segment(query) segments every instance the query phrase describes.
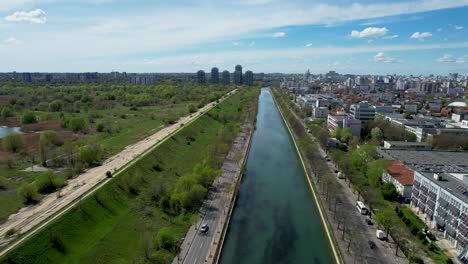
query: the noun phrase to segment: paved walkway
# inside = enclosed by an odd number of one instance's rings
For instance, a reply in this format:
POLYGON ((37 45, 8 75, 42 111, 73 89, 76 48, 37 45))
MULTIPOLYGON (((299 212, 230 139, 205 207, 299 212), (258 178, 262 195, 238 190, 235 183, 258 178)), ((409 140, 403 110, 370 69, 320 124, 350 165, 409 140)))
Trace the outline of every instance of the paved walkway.
MULTIPOLYGON (((5 238, 5 234, 8 230, 13 229, 17 230, 21 234, 33 230, 38 230, 58 217, 65 212, 64 208, 79 201, 79 199, 89 195, 91 190, 98 185, 103 185, 110 180, 105 175, 107 171, 117 171, 127 167, 139 160, 144 154, 150 151, 171 135, 179 130, 183 125, 193 121, 207 111, 214 107, 217 103, 213 102, 206 105, 194 113, 179 119, 175 124, 165 127, 154 134, 134 144, 128 146, 121 152, 109 158, 100 166, 92 168, 75 178, 68 181, 68 185, 61 190, 60 194, 54 193, 45 196, 39 204, 23 208, 17 213, 10 216, 7 221, 0 226, 0 247, 8 246, 0 252, 0 257, 5 254, 14 247, 29 237, 33 232, 28 233, 27 235, 9 245, 12 238, 5 238)), ((219 100, 225 100, 230 95, 237 91, 235 89, 219 100)))
POLYGON ((250 124, 245 124, 242 127, 230 150, 222 167, 222 175, 216 179, 211 190, 208 194, 206 199, 200 211, 200 220, 191 226, 183 242, 177 255, 172 262, 173 264, 184 263, 188 264, 211 263, 216 263, 218 255, 221 249, 224 236, 232 210, 242 174, 243 170, 243 165, 247 156, 248 146, 254 127, 250 124), (201 233, 199 230, 202 224, 207 224, 210 230, 206 233, 201 233))

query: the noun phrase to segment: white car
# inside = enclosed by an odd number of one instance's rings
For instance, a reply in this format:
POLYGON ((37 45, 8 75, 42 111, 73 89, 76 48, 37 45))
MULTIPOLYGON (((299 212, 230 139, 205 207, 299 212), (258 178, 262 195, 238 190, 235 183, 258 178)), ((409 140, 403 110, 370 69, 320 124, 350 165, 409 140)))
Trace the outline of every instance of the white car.
POLYGON ((210 227, 206 224, 203 224, 200 229, 200 232, 203 233, 207 233, 209 228, 210 227))

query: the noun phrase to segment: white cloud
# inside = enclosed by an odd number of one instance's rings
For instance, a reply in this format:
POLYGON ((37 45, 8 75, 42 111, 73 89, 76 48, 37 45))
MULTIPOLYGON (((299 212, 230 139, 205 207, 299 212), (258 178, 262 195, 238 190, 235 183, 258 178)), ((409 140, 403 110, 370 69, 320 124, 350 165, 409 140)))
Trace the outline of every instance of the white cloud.
POLYGON ((373 57, 374 61, 388 63, 394 63, 399 61, 397 59, 392 57, 387 57, 384 52, 379 52, 373 57))
POLYGON ((454 25, 454 29, 457 30, 461 30, 465 28, 462 26, 454 25))
POLYGON ((437 32, 440 32, 444 29, 441 28, 437 28, 437 32))
POLYGON ((284 32, 277 32, 273 34, 272 37, 277 38, 281 38, 286 36, 286 33, 284 32))
POLYGON ((455 60, 456 59, 452 56, 454 55, 448 54, 444 54, 444 55, 436 60, 439 62, 454 62, 455 60))
POLYGON ((14 13, 10 15, 5 17, 6 22, 7 21, 14 22, 28 22, 32 24, 42 24, 46 23, 47 20, 45 11, 41 9, 37 9, 29 12, 21 11, 14 12, 14 13))
POLYGON ((379 28, 375 27, 369 27, 367 28, 366 28, 362 31, 353 30, 351 33, 351 37, 359 38, 370 37, 379 37, 383 36, 387 34, 388 30, 386 27, 379 28))
POLYGON ((382 38, 384 39, 394 39, 400 37, 397 35, 390 35, 392 36, 386 36, 382 38))
POLYGON ((304 46, 307 47, 312 47, 314 45, 312 43, 308 43, 304 46))
POLYGON ((10 45, 19 44, 22 42, 13 37, 10 37, 6 39, 5 38, 4 43, 10 45))
POLYGON ((464 56, 457 58, 455 62, 455 63, 460 64, 464 64, 465 62, 465 57, 468 57, 468 56, 464 56))
POLYGON ((251 47, 255 46, 256 42, 255 44, 255 41, 251 41, 248 46, 251 47))
POLYGON ((242 45, 242 43, 234 41, 235 42, 232 42, 233 47, 234 46, 238 46, 242 45))
POLYGON ((428 32, 416 32, 412 34, 410 38, 413 39, 417 39, 421 41, 424 41, 424 39, 432 36, 432 33, 428 32))

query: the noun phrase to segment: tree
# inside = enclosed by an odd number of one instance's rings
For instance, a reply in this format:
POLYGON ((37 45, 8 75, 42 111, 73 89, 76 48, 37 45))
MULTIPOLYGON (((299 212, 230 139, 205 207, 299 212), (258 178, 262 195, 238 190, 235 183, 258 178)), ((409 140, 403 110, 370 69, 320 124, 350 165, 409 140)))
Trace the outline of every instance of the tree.
POLYGON ((32 182, 31 184, 25 184, 21 186, 18 190, 18 194, 23 200, 23 201, 26 205, 33 204, 37 203, 40 199, 40 195, 39 195, 35 186, 32 182))
POLYGON ((303 111, 306 117, 312 116, 312 112, 313 110, 311 106, 307 105, 305 107, 304 105, 303 111))
POLYGON ((53 146, 51 145, 59 146, 62 142, 60 135, 55 131, 51 130, 45 130, 40 133, 39 146, 41 162, 43 166, 47 166, 47 161, 48 153, 49 149, 53 146))
POLYGON ((86 126, 86 122, 84 118, 80 117, 73 117, 75 118, 71 118, 68 122, 68 127, 74 131, 75 132, 83 131, 84 130, 86 126))
POLYGON ((351 149, 355 149, 359 144, 360 143, 360 139, 358 137, 354 136, 353 136, 349 142, 350 143, 348 143, 351 149))
POLYGON ((385 200, 391 201, 394 202, 398 202, 400 199, 400 195, 393 184, 389 182, 387 182, 381 186, 382 194, 385 200))
POLYGON ((38 111, 47 111, 49 108, 49 103, 45 102, 40 102, 36 107, 38 111))
POLYGON ((331 137, 338 138, 336 139, 341 139, 342 128, 340 127, 336 127, 331 133, 331 137))
POLYGON ((26 114, 25 112, 21 118, 21 123, 24 124, 29 124, 36 123, 37 121, 36 115, 31 111, 27 111, 26 114))
POLYGON ((340 139, 342 142, 346 142, 346 143, 350 141, 350 140, 353 136, 352 132, 350 128, 346 127, 347 128, 342 129, 340 137, 340 139))
POLYGON ((397 225, 399 220, 398 217, 393 209, 389 207, 387 207, 375 213, 375 218, 378 223, 384 230, 387 236, 388 234, 389 236, 390 231, 397 225))
POLYGON ((162 227, 158 232, 156 236, 156 247, 159 249, 164 249, 170 251, 174 251, 176 247, 176 240, 173 235, 173 233, 174 233, 172 229, 168 227, 162 227))
POLYGON ((80 161, 88 165, 89 166, 93 164, 99 160, 100 158, 101 150, 101 146, 99 145, 86 145, 79 148, 79 157, 80 161))
POLYGON ((10 107, 6 106, 4 107, 3 108, 1 112, 1 116, 3 120, 7 119, 8 117, 12 116, 12 112, 13 113, 10 107))
POLYGON ((189 104, 188 104, 187 108, 189 112, 190 113, 195 113, 197 110, 197 108, 195 104, 191 103, 189 104))
POLYGON ((403 117, 406 119, 413 119, 411 112, 406 111, 406 113, 405 111, 403 117))
POLYGON ((62 110, 63 106, 63 102, 60 100, 56 100, 52 101, 49 105, 49 110, 52 112, 58 112, 62 110))
POLYGON ((8 133, 2 140, 3 150, 15 153, 25 148, 25 142, 23 136, 19 134, 15 133, 8 133))
POLYGON ((371 137, 380 144, 381 143, 383 139, 383 135, 382 130, 378 127, 376 127, 371 130, 371 137))

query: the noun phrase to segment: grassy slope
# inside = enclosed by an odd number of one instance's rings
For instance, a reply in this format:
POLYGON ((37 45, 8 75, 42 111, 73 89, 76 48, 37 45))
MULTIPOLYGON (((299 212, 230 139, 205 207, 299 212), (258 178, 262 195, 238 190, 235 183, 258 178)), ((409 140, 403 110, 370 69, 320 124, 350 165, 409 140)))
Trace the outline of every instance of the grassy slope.
MULTIPOLYGON (((212 155, 218 138, 218 134, 224 125, 220 122, 205 115, 165 142, 131 168, 98 191, 95 195, 85 200, 47 228, 41 231, 12 252, 0 262, 27 263, 120 263, 141 262, 145 261, 142 256, 144 240, 153 241, 156 233, 162 226, 173 226, 176 237, 183 237, 190 225, 191 213, 175 217, 171 217, 162 212, 159 207, 152 202, 145 193, 149 186, 163 183, 171 189, 179 175, 190 172, 195 164, 212 155), (124 179, 131 179, 139 189, 138 195, 130 195, 117 186, 124 179), (59 234, 65 246, 65 254, 54 249, 50 241, 51 234, 59 234), (195 136, 196 140, 188 146, 186 137, 188 133, 195 136), (159 172, 152 169, 158 163, 164 170, 159 172)), ((238 114, 238 107, 242 105, 240 92, 221 104, 221 109, 213 109, 210 113, 218 113, 238 114)))

